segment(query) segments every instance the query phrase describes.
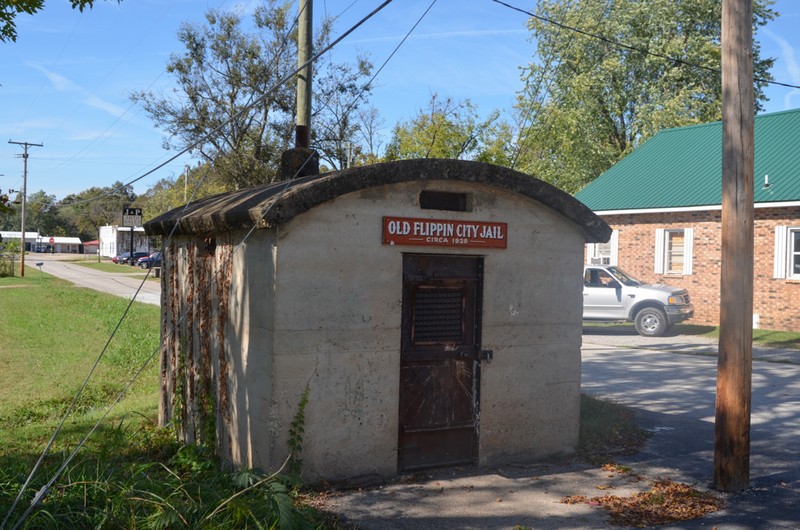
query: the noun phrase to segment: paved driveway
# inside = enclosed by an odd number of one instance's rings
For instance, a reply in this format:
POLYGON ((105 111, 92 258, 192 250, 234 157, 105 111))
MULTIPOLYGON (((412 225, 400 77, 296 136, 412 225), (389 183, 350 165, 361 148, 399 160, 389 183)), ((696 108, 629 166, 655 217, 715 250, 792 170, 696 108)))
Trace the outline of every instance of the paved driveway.
MULTIPOLYGON (((664 351, 612 347, 586 343, 592 338, 584 337, 582 391, 627 405, 638 412, 640 424, 655 433, 643 452, 624 460, 649 477, 664 476, 709 487, 713 479, 716 357, 676 354, 664 351)), ((797 457, 800 452, 800 366, 786 363, 754 361, 752 378, 750 488, 745 494, 730 496, 728 510, 717 516, 706 518, 720 528, 800 528, 800 468, 797 457)))
POLYGON ((88 288, 125 298, 129 300, 135 296, 136 301, 160 306, 161 296, 160 282, 147 280, 143 281, 141 277, 133 277, 125 271, 132 269, 142 273, 142 270, 120 265, 120 273, 112 273, 102 272, 67 260, 76 258, 72 255, 28 254, 26 258, 26 265, 32 267, 37 263, 42 263, 42 271, 52 275, 69 281, 79 286, 88 288))
MULTIPOLYGON (((326 507, 365 529, 402 528, 471 528, 502 529, 520 525, 535 529, 553 528, 592 529, 608 527, 603 510, 582 505, 563 505, 558 502, 563 495, 630 495, 632 484, 603 482, 613 479, 591 467, 521 464, 478 470, 444 470, 407 477, 381 487, 336 493, 325 501, 326 507)), ((701 488, 709 487, 713 476, 714 413, 716 378, 716 358, 710 355, 677 354, 660 348, 629 348, 599 344, 603 339, 584 335, 582 391, 627 405, 636 410, 640 423, 654 434, 641 453, 617 460, 650 479, 664 478, 691 483, 701 488)), ((659 528, 776 529, 800 528, 800 467, 796 461, 800 446, 800 365, 755 360, 753 374, 751 454, 751 488, 743 493, 725 495, 727 508, 698 520, 659 528)), ((714 343, 683 337, 660 339, 661 346, 672 340, 683 348, 691 345, 715 352, 714 343)), ((619 340, 639 340, 623 336, 619 340)))

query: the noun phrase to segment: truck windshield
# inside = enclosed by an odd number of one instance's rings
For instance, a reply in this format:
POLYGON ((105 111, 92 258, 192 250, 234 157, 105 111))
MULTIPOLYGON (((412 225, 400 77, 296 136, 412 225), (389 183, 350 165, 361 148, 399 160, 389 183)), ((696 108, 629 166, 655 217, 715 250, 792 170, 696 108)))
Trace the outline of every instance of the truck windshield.
POLYGON ((607 271, 618 281, 622 284, 628 286, 638 286, 644 283, 630 276, 620 269, 616 267, 607 267, 607 271))

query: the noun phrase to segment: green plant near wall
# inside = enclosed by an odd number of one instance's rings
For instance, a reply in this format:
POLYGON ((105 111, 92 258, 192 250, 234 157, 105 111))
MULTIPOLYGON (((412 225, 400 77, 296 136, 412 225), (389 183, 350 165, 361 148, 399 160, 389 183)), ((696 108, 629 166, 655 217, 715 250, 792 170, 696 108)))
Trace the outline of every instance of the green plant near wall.
POLYGON ((308 382, 299 401, 297 411, 290 425, 288 443, 290 453, 287 466, 288 474, 295 479, 299 479, 302 471, 302 460, 300 456, 302 452, 302 447, 304 434, 305 414, 305 410, 308 403, 310 387, 308 382))

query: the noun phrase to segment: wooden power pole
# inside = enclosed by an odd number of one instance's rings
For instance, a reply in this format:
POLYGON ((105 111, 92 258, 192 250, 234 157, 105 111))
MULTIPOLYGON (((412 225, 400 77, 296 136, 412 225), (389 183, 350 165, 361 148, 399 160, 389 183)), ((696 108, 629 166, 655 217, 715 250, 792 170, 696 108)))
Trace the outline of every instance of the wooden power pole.
POLYGON ((25 273, 25 255, 26 233, 26 210, 27 188, 27 170, 28 148, 33 146, 40 147, 44 145, 40 143, 20 142, 9 140, 8 144, 14 144, 23 146, 24 151, 22 156, 23 160, 23 184, 22 191, 21 214, 21 230, 20 277, 24 277, 25 273))
POLYGON ((297 118, 295 130, 295 147, 282 153, 281 160, 280 179, 288 179, 319 174, 319 156, 317 152, 310 148, 311 129, 312 83, 313 72, 311 60, 313 53, 313 34, 312 30, 313 10, 313 0, 299 0, 298 27, 298 64, 299 70, 297 78, 297 118))
POLYGON ((749 486, 752 343, 754 232, 753 226, 754 196, 754 104, 752 38, 752 0, 722 0, 722 105, 723 109, 722 200, 722 222, 720 328, 715 431, 715 461, 714 484, 721 491, 741 491, 749 486))
POLYGON ((296 99, 297 103, 296 148, 310 148, 310 126, 312 99, 312 65, 309 61, 312 54, 313 42, 312 22, 313 18, 313 0, 299 0, 298 37, 298 66, 303 68, 298 74, 297 83, 297 94, 296 99))

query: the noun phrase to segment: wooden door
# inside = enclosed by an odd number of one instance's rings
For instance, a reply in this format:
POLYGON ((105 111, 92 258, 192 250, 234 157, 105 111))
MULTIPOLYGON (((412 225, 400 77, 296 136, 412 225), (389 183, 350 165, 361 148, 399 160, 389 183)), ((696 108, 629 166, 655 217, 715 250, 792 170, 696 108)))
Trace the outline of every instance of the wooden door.
POLYGON ((483 258, 477 257, 405 254, 404 261, 402 346, 400 373, 398 466, 400 470, 476 463, 478 454, 479 356, 483 258))

